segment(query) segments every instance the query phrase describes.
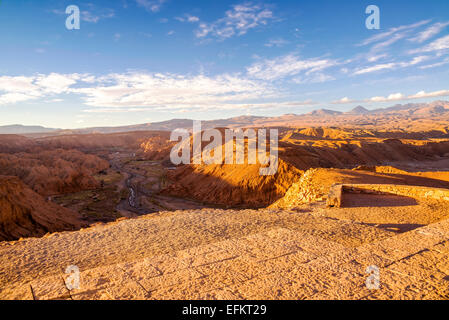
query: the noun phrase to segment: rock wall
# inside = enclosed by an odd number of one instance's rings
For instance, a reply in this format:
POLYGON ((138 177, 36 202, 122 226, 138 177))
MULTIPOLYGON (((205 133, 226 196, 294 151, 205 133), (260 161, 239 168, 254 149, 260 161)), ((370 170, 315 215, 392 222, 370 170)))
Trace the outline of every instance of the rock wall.
POLYGON ((323 195, 320 191, 312 187, 313 180, 315 173, 319 170, 315 169, 310 169, 304 173, 301 177, 298 182, 292 184, 283 197, 271 205, 269 206, 272 208, 292 208, 303 204, 321 200, 323 195))
POLYGON ((404 196, 415 198, 433 199, 438 200, 449 201, 449 189, 402 185, 382 184, 338 184, 333 186, 330 190, 327 201, 327 205, 330 207, 338 207, 342 206, 342 200, 344 193, 393 194, 393 195, 404 196))

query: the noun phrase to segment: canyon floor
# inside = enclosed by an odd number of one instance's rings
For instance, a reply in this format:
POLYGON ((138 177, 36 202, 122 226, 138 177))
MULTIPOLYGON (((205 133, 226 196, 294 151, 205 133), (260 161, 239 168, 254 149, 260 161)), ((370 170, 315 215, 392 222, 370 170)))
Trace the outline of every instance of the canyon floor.
POLYGON ((449 204, 437 201, 425 200, 410 204, 387 196, 387 204, 363 210, 358 204, 349 208, 327 208, 323 201, 297 207, 293 210, 264 209, 256 210, 236 210, 204 209, 164 212, 103 224, 73 232, 52 233, 42 238, 30 238, 14 242, 0 242, 0 299, 11 299, 249 299, 449 299, 449 204), (65 273, 67 266, 76 265, 80 271, 80 288, 69 291, 64 283, 70 275, 65 273), (368 288, 366 282, 370 275, 366 269, 374 265, 379 271, 379 289, 368 288), (434 212, 436 222, 424 226, 417 212, 425 214, 434 212), (406 231, 402 230, 394 217, 400 215, 407 224, 406 231))

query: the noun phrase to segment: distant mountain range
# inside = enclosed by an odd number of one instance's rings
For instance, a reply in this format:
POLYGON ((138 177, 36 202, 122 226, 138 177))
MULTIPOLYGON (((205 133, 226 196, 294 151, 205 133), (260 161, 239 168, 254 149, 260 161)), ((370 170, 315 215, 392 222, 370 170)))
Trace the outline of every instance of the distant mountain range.
POLYGON ((356 107, 347 113, 350 114, 359 114, 357 115, 369 114, 370 112, 370 111, 362 106, 358 106, 356 107))
MULTIPOLYGON (((355 126, 391 126, 393 122, 400 126, 401 122, 407 121, 408 123, 422 119, 436 121, 440 123, 449 125, 449 101, 436 101, 429 103, 421 103, 399 104, 391 107, 372 110, 369 110, 362 106, 358 106, 347 112, 343 112, 325 109, 316 110, 306 114, 288 114, 276 117, 242 116, 226 119, 202 121, 202 129, 225 127, 234 128, 240 127, 299 126, 355 126)), ((115 127, 98 127, 68 130, 48 128, 40 126, 30 126, 16 125, 0 126, 0 134, 45 135, 78 134, 109 133, 114 133, 138 131, 170 131, 180 128, 192 129, 193 120, 187 119, 173 119, 167 121, 115 127)))
POLYGON ((48 128, 41 126, 28 126, 22 125, 16 124, 18 125, 12 125, 0 126, 0 134, 20 134, 41 133, 48 133, 60 130, 62 129, 58 129, 48 128))

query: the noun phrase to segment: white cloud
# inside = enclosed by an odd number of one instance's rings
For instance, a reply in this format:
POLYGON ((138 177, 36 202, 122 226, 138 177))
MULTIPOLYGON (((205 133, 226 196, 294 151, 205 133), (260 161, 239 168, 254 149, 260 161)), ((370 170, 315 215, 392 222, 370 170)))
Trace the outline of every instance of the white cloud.
POLYGON ((366 99, 360 100, 353 100, 347 97, 345 97, 339 100, 331 102, 333 104, 341 104, 362 103, 375 103, 386 102, 397 101, 406 99, 408 98, 401 93, 394 93, 386 97, 382 96, 377 96, 366 99))
POLYGON ((37 99, 39 97, 28 94, 20 93, 9 93, 1 95, 0 96, 0 105, 4 105, 13 104, 26 101, 37 99))
POLYGON ((401 100, 405 98, 403 94, 401 93, 394 93, 396 94, 391 94, 387 97, 373 97, 368 100, 371 102, 381 102, 396 101, 401 100))
POLYGON ((116 15, 115 14, 114 10, 110 9, 106 9, 102 11, 104 12, 95 13, 97 12, 88 11, 88 10, 81 11, 80 16, 81 20, 92 23, 96 23, 102 19, 112 18, 116 15))
POLYGON ((412 61, 408 62, 404 62, 400 64, 401 66, 406 67, 411 66, 422 63, 423 62, 431 58, 427 56, 417 56, 412 59, 412 61))
POLYGON ((250 76, 258 79, 269 80, 274 80, 296 75, 303 73, 308 76, 316 72, 318 72, 338 64, 334 61, 326 59, 310 59, 302 60, 298 57, 290 53, 289 55, 273 59, 255 63, 251 66, 247 68, 247 71, 250 76))
MULTIPOLYGON (((398 46, 406 45, 409 46, 412 42, 417 43, 425 40, 440 32, 447 23, 435 23, 429 27, 430 20, 424 20, 415 23, 391 28, 386 31, 377 34, 364 40, 355 46, 370 46, 368 52, 359 54, 355 56, 354 60, 362 61, 362 64, 358 66, 352 74, 357 75, 366 74, 378 71, 409 67, 417 65, 431 58, 426 56, 415 57, 412 61, 398 62, 391 59, 391 57, 397 57, 403 55, 400 50, 392 46, 398 43, 398 46), (374 65, 366 65, 363 60, 367 61, 371 63, 377 63, 374 65), (428 28, 422 31, 423 27, 428 28), (406 39, 410 40, 408 42, 404 41, 406 39)), ((404 54, 409 55, 420 53, 433 51, 437 48, 444 47, 444 40, 441 41, 426 48, 416 49, 405 51, 404 54)))
POLYGON ((376 62, 381 59, 388 57, 388 54, 378 54, 376 55, 369 55, 367 56, 367 60, 370 62, 376 62))
POLYGON ((414 95, 409 96, 408 98, 411 99, 430 98, 436 97, 449 96, 449 90, 439 90, 441 91, 436 91, 428 93, 424 92, 426 91, 421 91, 414 95))
MULTIPOLYGON (((195 105, 194 109, 202 111, 219 110, 223 111, 232 110, 248 110, 255 109, 260 110, 265 109, 290 108, 294 108, 317 105, 317 103, 311 100, 307 100, 305 101, 293 101, 277 102, 255 103, 240 103, 236 102, 220 103, 204 105, 195 105)), ((135 107, 131 108, 127 107, 115 107, 113 108, 95 108, 83 110, 87 113, 114 113, 143 112, 149 109, 135 107)), ((157 106, 151 109, 154 111, 167 111, 173 113, 184 113, 191 112, 193 108, 183 108, 183 105, 174 105, 172 106, 167 106, 163 107, 157 106)))
POLYGON ((380 42, 379 42, 372 47, 371 50, 372 52, 376 52, 389 46, 405 38, 406 37, 406 33, 399 33, 392 35, 392 37, 384 41, 380 42))
POLYGON ((139 6, 143 7, 148 11, 154 12, 158 12, 166 1, 167 0, 136 0, 136 2, 139 6))
POLYGON ((361 68, 357 69, 353 74, 354 75, 360 75, 379 71, 384 70, 389 70, 397 68, 404 68, 416 65, 421 63, 431 58, 428 56, 416 56, 418 57, 414 57, 411 61, 405 62, 394 62, 382 64, 378 64, 373 66, 361 68))
POLYGON ((15 93, 20 92, 26 93, 24 92, 33 92, 38 90, 37 86, 33 85, 34 78, 32 77, 16 76, 18 77, 2 76, 0 78, 0 91, 7 92, 11 92, 15 93))
MULTIPOLYGON (((406 97, 401 93, 393 93, 395 94, 391 94, 385 99, 382 101, 395 101, 404 99, 406 97)), ((379 100, 375 98, 372 98, 369 100, 374 101, 379 100)))
POLYGON ((336 80, 336 78, 332 76, 326 74, 320 73, 316 73, 318 74, 313 74, 312 76, 300 77, 294 78, 293 81, 294 82, 298 84, 313 83, 322 83, 330 81, 336 80))
POLYGON ((71 85, 75 84, 81 77, 77 74, 69 75, 65 75, 54 73, 47 75, 41 75, 36 78, 35 83, 40 89, 42 91, 46 93, 59 94, 68 91, 71 85))
POLYGON ((183 17, 175 17, 175 19, 181 22, 186 22, 195 23, 200 21, 199 17, 187 14, 183 17))
POLYGON ((195 16, 187 15, 187 21, 189 22, 193 22, 191 23, 195 22, 198 22, 200 19, 199 18, 195 16))
POLYGON ((189 76, 170 74, 128 73, 126 74, 112 74, 98 78, 95 84, 90 87, 72 89, 71 92, 83 95, 86 105, 95 107, 118 108, 143 107, 155 110, 160 109, 164 110, 186 108, 205 108, 210 109, 216 106, 231 108, 235 105, 247 104, 251 100, 274 96, 273 90, 266 85, 260 82, 239 77, 235 75, 222 75, 214 77, 207 77, 203 75, 189 76))
POLYGON ((437 67, 442 66, 448 64, 449 64, 449 58, 447 58, 442 61, 427 65, 421 66, 418 68, 425 70, 423 69, 428 69, 437 67))
POLYGON ((336 101, 330 102, 333 104, 347 104, 355 102, 357 102, 357 101, 349 99, 348 97, 345 97, 341 99, 336 101))
POLYGON ((434 24, 414 37, 409 39, 410 40, 408 41, 421 43, 429 39, 438 34, 445 28, 449 26, 449 22, 442 23, 440 22, 434 24))
POLYGON ((352 100, 347 97, 341 99, 331 103, 336 104, 363 103, 376 103, 396 101, 405 100, 410 100, 426 98, 433 98, 438 97, 449 96, 449 90, 442 90, 426 93, 425 91, 421 91, 416 94, 407 96, 401 93, 397 93, 391 94, 386 97, 381 96, 377 96, 362 100, 352 100))
POLYGON ((40 74, 28 77, 20 76, 10 77, 12 76, 0 76, 0 105, 5 105, 32 100, 45 97, 50 95, 54 95, 64 93, 69 93, 71 85, 75 84, 79 80, 80 80, 85 76, 78 74, 73 74, 67 75, 52 73, 48 75, 44 75, 40 74))
MULTIPOLYGON (((357 45, 359 46, 363 46, 371 44, 387 39, 392 36, 394 40, 395 38, 398 40, 396 36, 397 36, 399 32, 402 32, 402 36, 403 35, 407 32, 411 31, 430 22, 430 20, 425 20, 412 24, 408 25, 404 25, 397 27, 391 28, 388 30, 366 39, 359 44, 357 45)), ((388 41, 392 41, 390 40, 385 40, 388 41)))
POLYGON ((386 64, 380 64, 373 66, 359 69, 354 72, 354 75, 359 75, 374 72, 382 70, 391 69, 392 69, 398 64, 394 63, 388 63, 386 64))
MULTIPOLYGON (((188 75, 136 72, 135 73, 111 74, 96 77, 90 74, 37 74, 29 77, 21 76, 0 76, 0 105, 7 105, 39 99, 45 102, 62 102, 60 94, 72 94, 80 96, 86 106, 93 107, 85 111, 90 113, 105 112, 137 112, 150 110, 155 111, 166 111, 193 110, 207 111, 212 110, 234 110, 254 108, 265 108, 298 107, 318 104, 310 100, 302 101, 279 101, 285 100, 285 93, 279 91, 265 81, 250 79, 237 74, 233 75, 227 74, 211 77, 203 75, 188 75), (274 102, 257 102, 274 100, 274 102)), ((377 96, 363 100, 351 100, 348 96, 331 103, 336 104, 346 104, 360 102, 377 103, 404 100, 449 96, 449 89, 431 92, 421 91, 414 95, 406 96, 401 93, 394 93, 387 96, 377 96)), ((326 75, 318 72, 311 73, 309 78, 293 79, 301 82, 312 81, 315 76, 318 81, 329 81, 326 75)))
POLYGON ((422 48, 414 50, 411 50, 410 53, 427 52, 440 51, 449 49, 449 35, 448 35, 434 41, 422 48))
MULTIPOLYGON (((83 21, 91 23, 96 23, 101 20, 115 17, 115 12, 114 10, 109 8, 103 9, 98 9, 95 5, 91 4, 88 4, 89 10, 81 10, 80 15, 80 19, 83 21)), ((50 11, 53 13, 59 15, 66 15, 65 11, 63 10, 55 9, 50 11)))
POLYGON ((267 42, 264 46, 269 47, 281 47, 289 43, 290 42, 286 40, 281 38, 277 38, 279 39, 272 39, 267 42))
POLYGON ((235 35, 240 36, 246 34, 249 30, 257 27, 261 25, 266 25, 269 20, 273 19, 273 13, 268 9, 258 5, 244 4, 239 5, 234 5, 231 10, 226 11, 225 17, 218 20, 212 23, 200 23, 199 28, 195 33, 197 38, 203 38, 208 36, 223 39, 229 38, 235 35))

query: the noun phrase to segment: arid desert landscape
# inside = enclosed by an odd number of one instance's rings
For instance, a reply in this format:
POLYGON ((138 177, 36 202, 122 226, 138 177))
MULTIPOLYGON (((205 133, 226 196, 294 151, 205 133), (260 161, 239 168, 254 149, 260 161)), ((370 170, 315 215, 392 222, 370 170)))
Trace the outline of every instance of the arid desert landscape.
MULTIPOLYGON (((0 304, 11 304, 14 317, 31 308, 17 308, 17 301, 48 310, 35 312, 40 315, 92 314, 83 307, 92 301, 107 300, 107 306, 94 306, 97 312, 134 311, 142 299, 143 316, 179 319, 213 318, 278 319, 284 313, 301 317, 308 303, 314 316, 331 305, 344 308, 340 314, 359 316, 377 308, 370 304, 362 314, 337 301, 449 300, 449 0, 386 0, 364 1, 308 0, 90 0, 0 0, 0 64, 0 304), (130 309, 112 301, 121 300, 132 305, 130 309), (64 306, 62 312, 55 311, 56 304, 64 306)), ((398 309, 400 316, 412 311, 409 304, 398 309)))
POLYGON ((370 111, 361 107, 348 112, 322 110, 300 115, 291 114, 279 117, 243 117, 203 122, 203 128, 276 128, 279 132, 279 165, 276 175, 260 176, 258 164, 173 164, 170 160, 170 151, 176 142, 170 141, 170 130, 192 127, 191 120, 179 120, 128 127, 73 130, 54 130, 6 134, 15 128, 0 128, 0 269, 0 298, 40 300, 69 299, 169 299, 248 299, 255 300, 348 299, 449 299, 449 101, 436 101, 431 103, 406 104, 370 111), (79 287, 68 290, 68 266, 76 266, 80 272, 79 287))

